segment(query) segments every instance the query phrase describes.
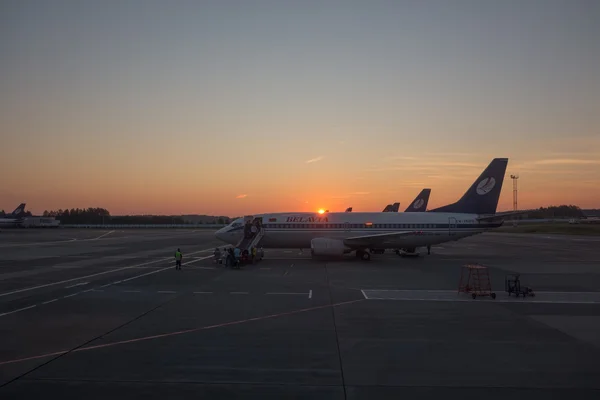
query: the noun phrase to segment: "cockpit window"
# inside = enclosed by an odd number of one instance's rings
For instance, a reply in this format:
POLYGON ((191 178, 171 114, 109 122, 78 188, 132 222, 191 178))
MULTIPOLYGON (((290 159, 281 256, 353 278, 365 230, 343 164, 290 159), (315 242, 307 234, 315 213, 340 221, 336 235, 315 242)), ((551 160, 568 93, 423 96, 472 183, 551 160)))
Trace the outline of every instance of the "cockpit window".
POLYGON ((243 226, 243 219, 237 219, 231 223, 231 227, 234 228, 243 226))

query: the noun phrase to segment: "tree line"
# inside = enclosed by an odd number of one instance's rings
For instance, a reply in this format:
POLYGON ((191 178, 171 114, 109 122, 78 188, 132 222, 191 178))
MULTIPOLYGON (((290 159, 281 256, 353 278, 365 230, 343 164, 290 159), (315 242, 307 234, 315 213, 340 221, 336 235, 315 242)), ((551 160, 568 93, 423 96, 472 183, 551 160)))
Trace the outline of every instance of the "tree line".
MULTIPOLYGON (((77 208, 71 208, 73 209, 45 210, 42 215, 44 217, 52 217, 58 220, 63 224, 91 224, 89 225, 102 224, 135 225, 152 224, 158 225, 177 224, 193 224, 185 220, 180 216, 156 215, 140 215, 112 216, 108 210, 103 208, 87 208, 83 209, 77 208)), ((224 224, 228 221, 223 217, 219 217, 209 222, 204 222, 208 224, 224 224)))
POLYGON ((527 214, 519 217, 525 219, 541 219, 564 218, 579 218, 584 217, 584 214, 580 207, 573 205, 561 205, 557 206, 541 207, 527 214))
MULTIPOLYGON (((134 224, 194 224, 178 216, 152 215, 130 216, 111 216, 109 210, 102 208, 73 208, 71 209, 47 210, 43 212, 43 217, 54 217, 63 224, 134 224)), ((580 218, 585 216, 580 207, 573 205, 559 205, 539 208, 524 215, 516 216, 517 219, 540 219, 563 218, 580 218)), ((236 218, 216 217, 212 220, 207 220, 199 223, 210 224, 226 224, 236 218)), ((4 210, 0 210, 0 218, 7 215, 4 210)), ((23 216, 30 216, 32 215, 28 210, 23 216)))

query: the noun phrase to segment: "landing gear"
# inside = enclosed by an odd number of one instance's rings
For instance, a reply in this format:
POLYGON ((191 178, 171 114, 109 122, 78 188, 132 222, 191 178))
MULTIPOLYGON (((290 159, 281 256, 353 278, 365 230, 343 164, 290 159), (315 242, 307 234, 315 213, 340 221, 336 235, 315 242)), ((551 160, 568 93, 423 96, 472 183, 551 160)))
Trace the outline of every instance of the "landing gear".
POLYGON ((361 259, 365 261, 369 261, 371 257, 369 252, 364 250, 357 250, 356 253, 356 257, 361 259))

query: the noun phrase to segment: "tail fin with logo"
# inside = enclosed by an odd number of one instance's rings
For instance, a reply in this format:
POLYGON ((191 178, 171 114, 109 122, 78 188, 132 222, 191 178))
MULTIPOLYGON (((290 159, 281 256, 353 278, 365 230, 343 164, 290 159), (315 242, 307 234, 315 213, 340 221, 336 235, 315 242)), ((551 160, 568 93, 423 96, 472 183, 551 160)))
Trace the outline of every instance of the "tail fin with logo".
POLYGON ((25 210, 26 203, 21 203, 12 213, 7 216, 12 217, 18 218, 19 217, 23 217, 25 210))
POLYGON ((495 214, 508 162, 508 158, 495 158, 488 166, 479 177, 457 202, 430 211, 432 212, 464 213, 481 214, 495 214))
POLYGON ((391 212, 392 205, 390 204, 388 204, 383 210, 382 212, 391 212))
POLYGON ((399 210, 400 203, 393 203, 392 207, 391 208, 391 212, 398 212, 399 210))
POLYGON ((431 189, 427 188, 422 190, 412 203, 408 206, 405 212, 422 212, 426 211, 430 195, 431 189))

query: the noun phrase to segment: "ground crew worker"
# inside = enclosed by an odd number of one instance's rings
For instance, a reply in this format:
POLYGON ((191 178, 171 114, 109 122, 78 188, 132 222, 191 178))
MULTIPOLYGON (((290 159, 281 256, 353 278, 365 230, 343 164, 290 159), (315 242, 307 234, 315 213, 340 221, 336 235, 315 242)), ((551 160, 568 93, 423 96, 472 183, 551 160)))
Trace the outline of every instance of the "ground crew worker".
POLYGON ((430 254, 431 246, 432 245, 427 245, 427 254, 430 255, 431 253, 430 254))
POLYGON ((175 253, 176 269, 177 270, 181 270, 182 253, 181 252, 179 247, 175 253))
POLYGON ((253 263, 256 262, 257 250, 257 248, 256 247, 252 247, 252 261, 253 263))

